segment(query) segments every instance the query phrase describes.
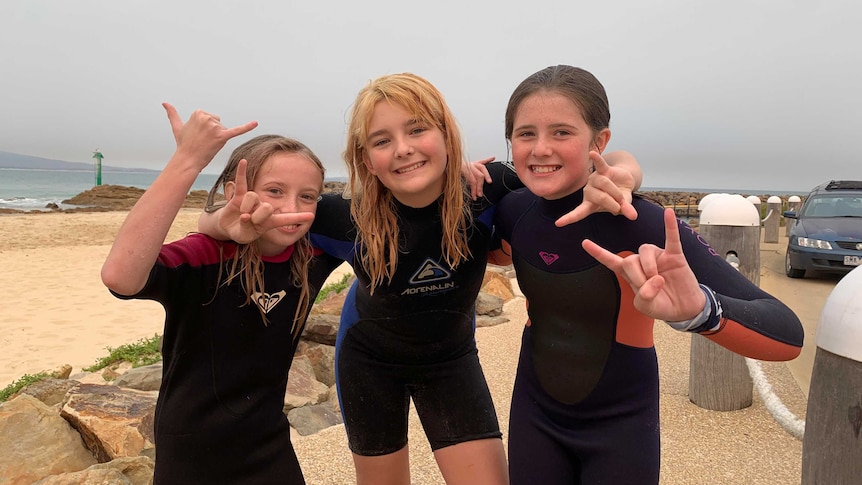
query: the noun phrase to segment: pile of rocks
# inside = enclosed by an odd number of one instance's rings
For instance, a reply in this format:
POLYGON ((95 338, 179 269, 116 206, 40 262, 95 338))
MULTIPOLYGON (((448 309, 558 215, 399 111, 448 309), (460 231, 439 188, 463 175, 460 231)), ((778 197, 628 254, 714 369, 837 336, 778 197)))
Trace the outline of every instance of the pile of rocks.
MULTIPOLYGON (((153 429, 154 412, 162 372, 161 363, 133 369, 128 365, 113 366, 98 373, 71 374, 71 366, 66 365, 54 372, 54 377, 29 385, 0 406, 0 483, 13 485, 118 484, 151 484, 155 452, 153 429)), ((334 344, 338 329, 340 312, 346 292, 329 294, 326 299, 314 305, 291 367, 284 402, 284 410, 295 432, 305 436, 342 422, 334 385, 334 344)), ((489 266, 476 305, 478 326, 492 326, 509 321, 502 313, 503 303, 514 297, 511 282, 511 267, 489 266)))

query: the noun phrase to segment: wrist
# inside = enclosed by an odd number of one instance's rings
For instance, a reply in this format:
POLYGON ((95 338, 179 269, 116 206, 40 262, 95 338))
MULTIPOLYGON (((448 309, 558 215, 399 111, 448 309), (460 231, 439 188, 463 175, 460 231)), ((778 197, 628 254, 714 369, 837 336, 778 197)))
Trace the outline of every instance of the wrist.
POLYGON ((699 286, 705 297, 705 303, 701 312, 693 318, 687 320, 670 322, 666 321, 667 324, 676 330, 697 333, 717 330, 720 325, 722 310, 720 303, 712 290, 701 283, 699 286))

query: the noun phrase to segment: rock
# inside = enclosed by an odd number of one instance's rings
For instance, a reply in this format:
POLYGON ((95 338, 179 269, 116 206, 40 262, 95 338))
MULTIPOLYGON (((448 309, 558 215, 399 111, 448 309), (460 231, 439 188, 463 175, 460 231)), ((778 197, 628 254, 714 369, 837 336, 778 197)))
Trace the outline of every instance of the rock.
POLYGON ((82 384, 69 391, 61 409, 61 415, 79 432, 87 447, 100 462, 106 462, 119 457, 139 455, 145 448, 154 448, 154 415, 157 393, 132 390, 109 385, 82 384))
POLYGON ((64 379, 50 378, 46 378, 29 385, 10 397, 10 400, 22 394, 26 394, 34 397, 50 407, 61 403, 68 390, 78 385, 78 381, 64 379))
POLYGON ((294 409, 288 412, 287 417, 291 424, 297 431, 300 435, 305 436, 316 433, 326 428, 343 423, 341 415, 333 411, 331 406, 327 403, 323 403, 294 409))
POLYGON ((340 323, 340 315, 322 314, 310 314, 302 334, 302 338, 323 344, 330 345, 335 345, 335 343, 340 323))
POLYGON ((325 345, 317 342, 301 340, 297 349, 297 356, 306 355, 314 370, 314 373, 318 381, 328 386, 332 386, 335 382, 335 374, 334 363, 335 349, 333 345, 325 345))
POLYGON ((0 405, 0 483, 10 485, 28 485, 45 477, 62 473, 81 471, 96 463, 96 460, 83 444, 81 436, 52 408, 30 395, 23 394, 0 405))
POLYGON ((121 375, 114 380, 113 384, 119 387, 129 388, 144 391, 159 391, 162 378, 162 362, 150 365, 131 369, 121 375))
POLYGON ((141 456, 137 457, 124 457, 113 460, 107 463, 95 464, 82 471, 51 476, 34 483, 33 485, 123 485, 151 485, 153 481, 154 462, 152 458, 141 456))
POLYGON ((476 313, 478 315, 484 315, 494 317, 502 314, 503 306, 503 299, 497 296, 480 291, 477 297, 475 305, 476 313))
POLYGON ((288 412, 293 409, 299 407, 317 404, 326 399, 329 389, 327 385, 317 381, 314 370, 308 357, 303 355, 294 358, 290 369, 285 397, 284 412, 288 412))

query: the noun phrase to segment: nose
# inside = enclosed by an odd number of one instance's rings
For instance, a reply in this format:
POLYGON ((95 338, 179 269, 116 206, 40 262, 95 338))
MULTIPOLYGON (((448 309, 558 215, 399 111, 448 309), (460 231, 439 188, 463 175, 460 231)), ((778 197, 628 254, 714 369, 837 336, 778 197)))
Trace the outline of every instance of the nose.
POLYGON ((552 153, 552 148, 550 144, 548 139, 544 136, 541 135, 536 138, 536 141, 533 147, 533 155, 540 158, 550 156, 552 153))
POLYGON ((396 147, 395 156, 398 158, 403 158, 408 156, 412 154, 414 150, 411 143, 406 139, 400 139, 396 141, 396 147))

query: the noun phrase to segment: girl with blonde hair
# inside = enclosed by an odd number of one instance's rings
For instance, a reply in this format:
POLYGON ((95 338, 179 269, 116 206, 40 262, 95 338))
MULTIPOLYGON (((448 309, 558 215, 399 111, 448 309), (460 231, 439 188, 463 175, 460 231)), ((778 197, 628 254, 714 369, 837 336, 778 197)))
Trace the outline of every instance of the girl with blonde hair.
POLYGON ((210 194, 210 205, 221 188, 228 199, 252 200, 245 195, 247 183, 260 200, 282 216, 284 226, 268 230, 250 244, 218 241, 202 234, 191 234, 180 240, 164 245, 167 233, 196 177, 229 139, 254 129, 256 122, 225 130, 217 116, 198 110, 184 124, 173 107, 165 104, 178 147, 165 168, 129 213, 101 270, 102 281, 119 298, 156 300, 166 311, 163 345, 163 375, 156 406, 154 426, 156 453, 154 484, 254 483, 303 484, 304 480, 290 440, 289 424, 282 410, 289 368, 312 301, 328 275, 341 261, 325 255, 315 255, 307 238, 324 178, 324 166, 308 148, 293 139, 272 135, 253 138, 236 149, 210 194))

